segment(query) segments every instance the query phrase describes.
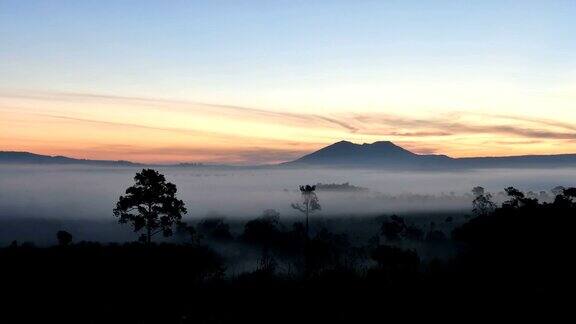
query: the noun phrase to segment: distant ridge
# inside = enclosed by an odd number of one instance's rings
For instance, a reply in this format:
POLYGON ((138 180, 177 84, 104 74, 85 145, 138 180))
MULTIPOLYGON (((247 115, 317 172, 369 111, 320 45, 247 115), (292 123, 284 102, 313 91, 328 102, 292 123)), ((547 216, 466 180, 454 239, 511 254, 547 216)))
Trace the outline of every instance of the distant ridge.
POLYGON ((285 166, 313 166, 346 167, 394 168, 401 169, 405 168, 436 169, 479 168, 549 167, 576 167, 576 154, 548 155, 534 155, 498 157, 452 158, 445 155, 422 155, 411 152, 389 141, 380 141, 369 144, 357 144, 346 141, 340 141, 297 159, 283 164, 285 166))
POLYGON ((417 154, 403 148, 389 141, 380 141, 372 143, 357 144, 346 141, 340 141, 304 156, 296 160, 275 165, 238 166, 219 164, 185 163, 161 165, 138 163, 127 161, 122 161, 78 159, 61 156, 49 156, 26 152, 0 151, 0 164, 56 165, 63 164, 68 165, 75 164, 101 166, 164 166, 222 168, 242 168, 295 167, 379 168, 396 169, 443 170, 466 169, 501 168, 540 168, 563 167, 576 167, 576 154, 544 155, 531 155, 500 157, 488 157, 454 158, 444 155, 417 154))
POLYGON ((0 163, 5 164, 78 164, 91 165, 114 166, 137 166, 142 164, 119 160, 119 161, 100 160, 76 159, 63 156, 50 156, 31 153, 27 152, 7 151, 0 151, 0 163))

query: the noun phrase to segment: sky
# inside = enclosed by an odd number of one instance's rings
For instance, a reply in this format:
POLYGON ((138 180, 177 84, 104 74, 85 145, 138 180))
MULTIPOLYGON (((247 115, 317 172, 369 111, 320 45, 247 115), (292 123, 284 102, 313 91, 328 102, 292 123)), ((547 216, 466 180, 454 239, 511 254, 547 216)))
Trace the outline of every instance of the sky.
POLYGON ((0 0, 0 150, 89 158, 161 163, 190 162, 245 164, 275 163, 290 160, 343 139, 358 143, 388 140, 420 154, 446 154, 454 157, 576 153, 576 1, 541 0, 495 1, 367 1, 288 1, 212 1, 0 0))

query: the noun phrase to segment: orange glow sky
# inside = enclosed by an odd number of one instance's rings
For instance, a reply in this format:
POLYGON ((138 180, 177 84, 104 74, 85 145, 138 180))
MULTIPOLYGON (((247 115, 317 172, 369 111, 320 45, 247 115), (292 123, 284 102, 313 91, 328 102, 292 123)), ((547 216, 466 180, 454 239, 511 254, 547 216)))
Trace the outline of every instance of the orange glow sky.
POLYGON ((0 151, 20 151, 93 159, 126 160, 157 163, 196 162, 259 164, 288 161, 342 139, 358 143, 389 140, 417 153, 447 154, 454 157, 576 153, 576 40, 574 36, 576 8, 574 1, 479 1, 363 2, 359 4, 348 1, 274 2, 264 7, 260 2, 189 2, 121 1, 76 2, 8 1, 0 3, 0 151))
POLYGON ((0 99, 0 145, 3 150, 29 151, 44 154, 94 159, 118 159, 146 162, 216 162, 241 164, 281 162, 292 159, 331 143, 344 139, 360 143, 381 140, 391 140, 417 153, 434 153, 460 157, 466 156, 567 153, 576 152, 574 137, 576 125, 567 121, 576 118, 575 114, 565 114, 566 118, 530 117, 496 112, 448 111, 418 115, 389 112, 369 111, 324 113, 290 112, 162 99, 123 97, 88 94, 56 93, 33 93, 3 93, 0 99))

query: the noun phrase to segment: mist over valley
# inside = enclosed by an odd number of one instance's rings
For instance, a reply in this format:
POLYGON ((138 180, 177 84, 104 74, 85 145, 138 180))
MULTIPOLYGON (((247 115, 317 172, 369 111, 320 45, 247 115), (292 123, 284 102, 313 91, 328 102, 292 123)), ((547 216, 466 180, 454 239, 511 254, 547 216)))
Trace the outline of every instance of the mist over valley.
MULTIPOLYGON (((576 169, 507 169, 440 171, 322 168, 243 168, 191 167, 159 167, 159 171, 178 186, 178 196, 189 206, 185 220, 197 221, 207 218, 221 217, 231 220, 246 220, 260 216, 265 209, 274 209, 289 222, 300 220, 301 216, 290 205, 300 197, 298 187, 303 184, 334 184, 338 186, 321 186, 317 192, 323 209, 316 217, 369 217, 387 214, 408 215, 422 213, 456 212, 463 214, 471 214, 472 188, 480 185, 493 194, 498 203, 504 200, 503 189, 511 185, 537 195, 542 191, 549 192, 544 201, 554 199, 549 190, 559 185, 568 187, 576 175, 576 169)), ((116 201, 141 167, 68 165, 24 165, 0 164, 0 221, 9 222, 12 227, 21 227, 20 231, 0 230, 0 242, 6 244, 15 239, 34 241, 45 244, 54 241, 52 229, 62 227, 76 229, 78 239, 124 240, 131 240, 135 236, 128 229, 118 226, 112 216, 112 210, 116 201), (45 223, 55 224, 47 229, 45 223), (44 233, 39 237, 35 235, 39 232, 44 233)))

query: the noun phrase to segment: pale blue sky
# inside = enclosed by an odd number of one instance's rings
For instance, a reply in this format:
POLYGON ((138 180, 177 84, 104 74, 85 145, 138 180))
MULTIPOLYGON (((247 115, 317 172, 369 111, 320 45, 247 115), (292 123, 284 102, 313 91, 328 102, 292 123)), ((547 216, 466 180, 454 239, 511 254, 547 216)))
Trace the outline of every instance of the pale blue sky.
POLYGON ((437 1, 132 1, 76 0, 64 1, 36 1, 0 0, 0 86, 7 88, 23 88, 140 94, 152 94, 185 97, 202 94, 202 90, 217 91, 254 91, 311 84, 321 81, 361 80, 401 77, 435 77, 444 74, 479 76, 486 74, 518 79, 525 83, 562 82, 563 72, 576 66, 576 1, 437 1))
MULTIPOLYGON (((148 160, 157 160, 154 152, 179 151, 173 159, 195 159, 193 147, 220 145, 224 151, 242 141, 246 147, 236 153, 239 161, 252 152, 281 148, 274 158, 281 161, 285 150, 293 150, 290 157, 342 139, 357 141, 393 140, 419 152, 435 152, 457 156, 576 152, 576 84, 576 0, 380 1, 315 1, 311 0, 227 1, 25 0, 0 0, 0 118, 0 144, 7 149, 38 150, 52 145, 44 151, 85 157, 84 151, 107 157, 122 157, 128 143, 135 152, 145 145, 148 160), (68 135, 58 132, 50 141, 41 137, 50 129, 83 129, 94 126, 93 136, 76 142, 89 143, 80 151, 69 151, 68 135), (187 132, 201 131, 203 138, 158 134, 171 127, 187 132), (46 132, 23 133, 20 125, 28 125, 46 132), (67 118, 67 124, 58 126, 50 118, 67 118), (149 133, 126 135, 126 127, 149 133), (148 108, 161 103, 158 112, 148 108), (162 137, 164 142, 151 142, 162 137)), ((213 152, 201 151, 207 160, 213 152)))

